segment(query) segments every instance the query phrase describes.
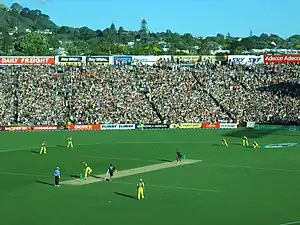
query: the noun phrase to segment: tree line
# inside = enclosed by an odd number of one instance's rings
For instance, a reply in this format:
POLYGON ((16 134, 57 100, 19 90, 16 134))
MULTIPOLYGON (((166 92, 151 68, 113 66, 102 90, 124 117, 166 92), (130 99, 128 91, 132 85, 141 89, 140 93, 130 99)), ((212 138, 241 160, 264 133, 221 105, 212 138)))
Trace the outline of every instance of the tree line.
POLYGON ((264 33, 258 36, 250 33, 248 37, 241 38, 231 36, 229 32, 227 35, 219 34, 209 37, 195 37, 189 33, 181 34, 168 30, 164 32, 149 32, 147 22, 144 18, 140 23, 140 29, 136 31, 127 30, 122 26, 117 28, 114 24, 103 30, 93 30, 87 27, 76 28, 67 26, 58 26, 51 20, 49 16, 36 9, 31 9, 24 7, 17 3, 14 3, 9 7, 0 4, 0 31, 2 35, 0 37, 0 54, 5 55, 56 55, 60 52, 70 55, 109 55, 113 54, 146 55, 209 55, 220 50, 218 54, 255 54, 254 49, 291 49, 300 50, 300 35, 294 35, 286 39, 274 34, 268 34, 264 33))

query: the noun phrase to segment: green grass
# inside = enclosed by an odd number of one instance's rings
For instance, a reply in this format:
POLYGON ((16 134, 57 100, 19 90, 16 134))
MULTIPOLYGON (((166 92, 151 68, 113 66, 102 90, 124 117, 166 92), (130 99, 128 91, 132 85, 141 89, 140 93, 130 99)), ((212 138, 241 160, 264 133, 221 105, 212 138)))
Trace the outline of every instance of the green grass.
POLYGON ((299 210, 300 206, 300 161, 299 144, 290 148, 268 149, 262 147, 267 144, 299 141, 299 134, 278 131, 270 133, 261 131, 239 129, 234 131, 212 130, 176 130, 73 132, 29 132, 1 133, 0 140, 0 188, 1 194, 0 209, 1 213, 0 224, 11 225, 29 224, 34 225, 95 225, 104 224, 117 225, 121 224, 140 225, 184 225, 277 225, 300 220, 299 210), (162 162, 162 160, 174 160, 175 148, 180 148, 189 159, 200 159, 204 162, 117 179, 111 182, 103 182, 81 186, 62 186, 58 188, 53 187, 53 171, 57 165, 61 167, 63 180, 72 179, 71 175, 79 175, 83 168, 80 161, 86 161, 92 166, 94 174, 104 174, 109 163, 113 163, 120 170, 138 167, 162 162), (129 197, 136 195, 135 183, 142 176, 146 185, 146 200, 138 201, 129 197), (248 135, 251 143, 253 136, 261 145, 262 149, 254 149, 241 146, 241 138, 244 134, 248 135), (47 155, 36 154, 43 140, 47 141, 48 151, 47 155), (74 138, 74 149, 65 149, 66 138, 70 135, 74 138), (229 147, 220 147, 219 143, 222 136, 228 137, 229 147))

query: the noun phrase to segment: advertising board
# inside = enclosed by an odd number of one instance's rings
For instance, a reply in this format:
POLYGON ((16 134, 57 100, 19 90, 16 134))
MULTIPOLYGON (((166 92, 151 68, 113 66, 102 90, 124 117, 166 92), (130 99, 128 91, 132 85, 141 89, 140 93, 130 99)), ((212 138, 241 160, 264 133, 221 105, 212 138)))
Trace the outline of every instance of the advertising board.
POLYGON ((58 64, 65 65, 80 64, 85 63, 86 59, 85 61, 86 57, 84 56, 57 56, 56 59, 56 63, 58 64))
POLYGON ((86 130, 100 130, 100 124, 73 124, 71 125, 66 125, 66 129, 73 131, 86 130))
POLYGON ((254 55, 229 55, 228 57, 228 61, 229 63, 238 64, 263 64, 264 62, 264 56, 262 55, 258 56, 254 55))
POLYGON ((220 123, 220 129, 236 129, 237 127, 237 123, 220 123))
POLYGON ((86 59, 86 63, 89 64, 112 64, 112 57, 110 56, 87 56, 86 59))
POLYGON ((286 64, 293 63, 297 64, 300 63, 300 54, 288 54, 284 55, 266 55, 264 56, 264 60, 265 64, 286 64))
POLYGON ((55 64, 55 57, 41 56, 1 56, 0 59, 0 65, 50 65, 55 64))
POLYGON ((135 128, 135 124, 101 124, 100 127, 101 130, 134 130, 135 128))

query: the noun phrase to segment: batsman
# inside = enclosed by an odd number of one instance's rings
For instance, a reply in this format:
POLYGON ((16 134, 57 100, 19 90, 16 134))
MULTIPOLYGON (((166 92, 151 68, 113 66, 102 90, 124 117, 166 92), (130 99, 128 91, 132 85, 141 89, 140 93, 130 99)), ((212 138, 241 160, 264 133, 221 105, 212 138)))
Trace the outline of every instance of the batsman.
POLYGON ((137 185, 137 196, 138 200, 143 199, 144 199, 144 195, 145 187, 144 183, 142 179, 140 179, 137 185))

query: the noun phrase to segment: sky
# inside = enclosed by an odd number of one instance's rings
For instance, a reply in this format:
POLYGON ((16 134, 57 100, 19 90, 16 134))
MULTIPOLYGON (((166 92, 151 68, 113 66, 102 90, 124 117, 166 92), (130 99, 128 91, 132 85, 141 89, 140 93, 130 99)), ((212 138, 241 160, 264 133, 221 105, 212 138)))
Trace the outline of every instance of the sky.
MULTIPOLYGON (((290 0, 286 1, 282 0, 19 0, 18 2, 24 7, 28 7, 31 9, 39 9, 46 14, 59 26, 63 25, 77 27, 87 26, 93 29, 104 29, 108 27, 113 23, 118 27, 122 25, 125 29, 132 30, 138 30, 140 27, 140 22, 144 17, 147 21, 149 30, 154 32, 165 31, 169 29, 174 32, 182 33, 190 33, 195 36, 210 36, 219 33, 226 35, 230 33, 231 36, 249 36, 251 29, 254 35, 258 35, 262 33, 271 33, 286 37, 296 34, 300 34, 300 15, 299 11, 300 7, 300 0, 290 0)), ((10 6, 13 0, 0 0, 10 6)))

